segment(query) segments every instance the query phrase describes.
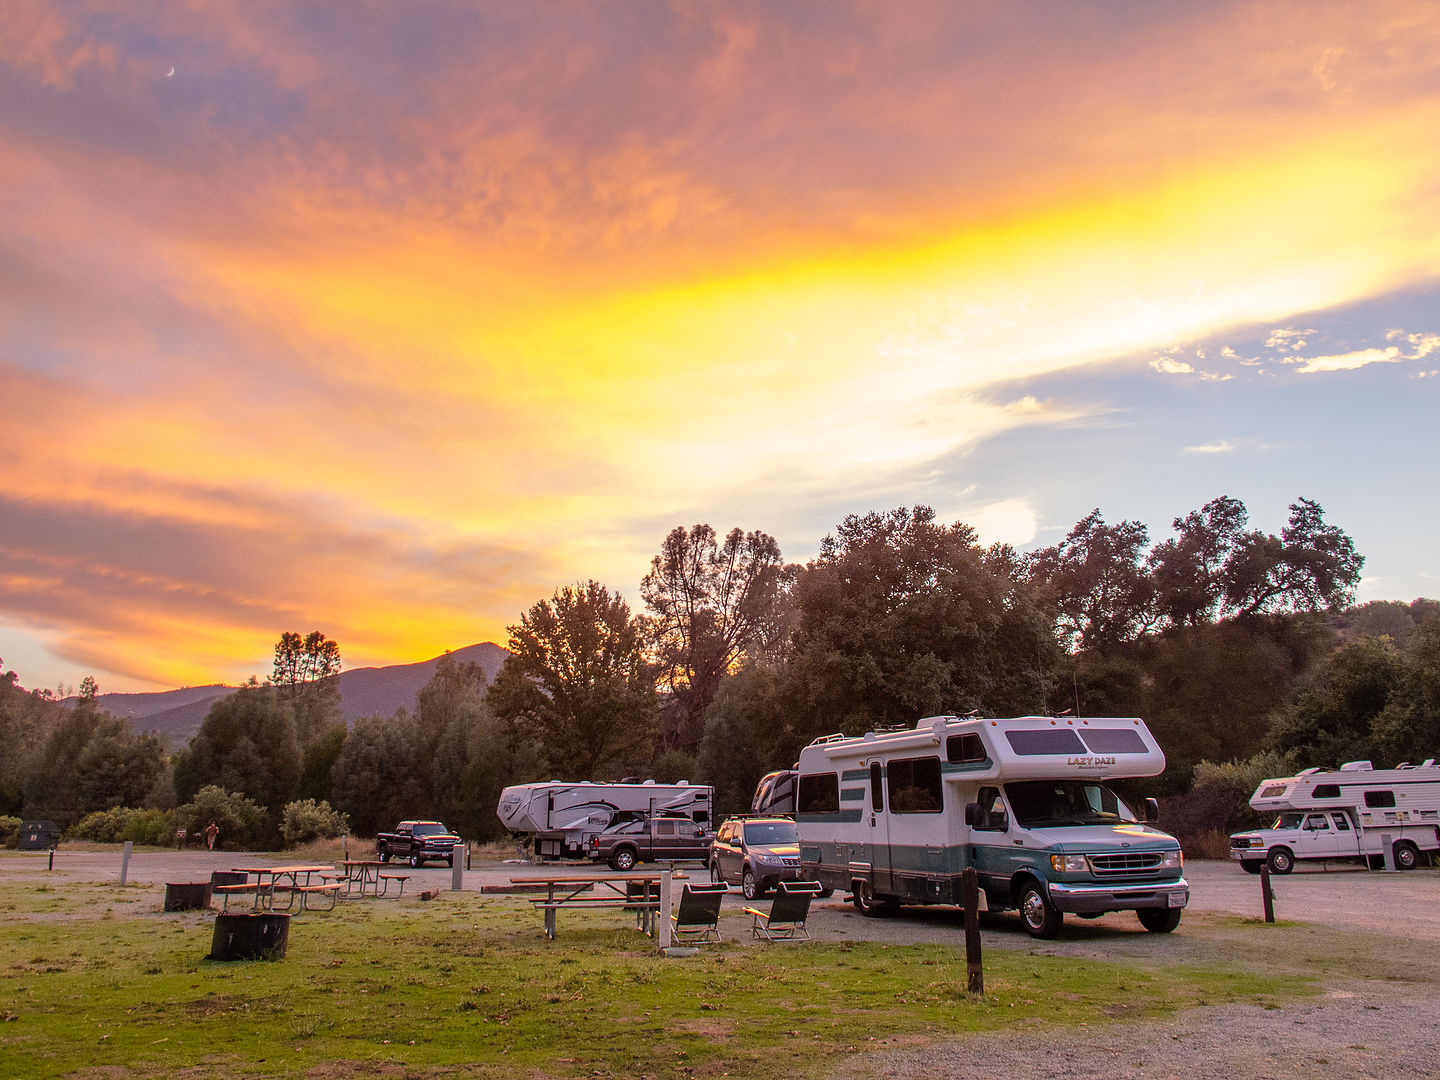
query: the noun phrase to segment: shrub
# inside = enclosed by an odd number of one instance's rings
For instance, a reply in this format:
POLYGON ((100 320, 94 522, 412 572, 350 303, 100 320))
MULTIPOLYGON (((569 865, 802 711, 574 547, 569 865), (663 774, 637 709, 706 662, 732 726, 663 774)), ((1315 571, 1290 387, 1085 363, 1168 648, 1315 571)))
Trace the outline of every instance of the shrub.
POLYGON ((242 848, 255 844, 266 832, 266 813, 264 807, 240 793, 230 793, 216 785, 207 785, 199 790, 192 801, 176 808, 172 815, 175 828, 185 828, 190 835, 202 835, 209 822, 214 821, 220 830, 217 847, 223 844, 232 848, 242 848))
POLYGON ((327 801, 307 799, 288 803, 284 808, 281 830, 288 846, 292 846, 321 838, 330 838, 345 835, 349 830, 348 815, 336 812, 327 801))
POLYGON ((22 822, 21 818, 5 815, 0 815, 0 846, 10 847, 17 843, 19 829, 22 822))
POLYGON ((156 809, 138 809, 119 807, 90 813, 68 831, 68 838, 103 843, 117 843, 128 840, 138 844, 166 846, 173 835, 174 827, 170 813, 156 809))

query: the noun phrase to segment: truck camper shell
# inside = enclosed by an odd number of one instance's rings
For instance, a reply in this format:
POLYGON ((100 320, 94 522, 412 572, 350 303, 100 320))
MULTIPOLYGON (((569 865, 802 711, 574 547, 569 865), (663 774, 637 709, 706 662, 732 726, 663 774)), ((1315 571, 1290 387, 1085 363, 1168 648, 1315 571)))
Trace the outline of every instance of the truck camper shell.
POLYGON ((624 820, 662 816, 683 817, 709 829, 712 819, 713 787, 685 782, 664 784, 648 781, 619 783, 546 781, 504 788, 496 812, 502 823, 513 835, 534 837, 534 853, 543 859, 586 858, 589 838, 624 820))

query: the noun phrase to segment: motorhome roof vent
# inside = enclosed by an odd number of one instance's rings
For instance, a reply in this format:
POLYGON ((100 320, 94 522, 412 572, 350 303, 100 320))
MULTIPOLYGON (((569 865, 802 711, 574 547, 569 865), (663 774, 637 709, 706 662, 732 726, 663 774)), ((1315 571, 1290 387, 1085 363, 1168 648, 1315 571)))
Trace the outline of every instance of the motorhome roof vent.
POLYGON ((1365 760, 1345 763, 1340 766, 1340 771, 1371 771, 1373 768, 1371 761, 1365 760))

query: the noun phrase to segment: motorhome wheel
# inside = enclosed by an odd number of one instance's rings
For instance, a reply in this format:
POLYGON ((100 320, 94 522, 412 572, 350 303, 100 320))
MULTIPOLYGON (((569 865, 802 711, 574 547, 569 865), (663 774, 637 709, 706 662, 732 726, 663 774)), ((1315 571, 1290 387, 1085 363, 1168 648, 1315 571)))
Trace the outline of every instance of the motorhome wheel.
POLYGON ((1180 922, 1183 909, 1177 908, 1151 908, 1138 910, 1137 914, 1140 922, 1145 929, 1153 933, 1169 933, 1176 929, 1180 922))
POLYGON ((862 915, 869 917, 884 917, 894 914, 899 907, 892 901, 882 901, 876 898, 868 882, 861 881, 855 886, 853 894, 853 904, 862 915))
POLYGON ((1042 886, 1032 882, 1026 885, 1022 891, 1019 907, 1027 931, 1033 938, 1048 939, 1058 936, 1063 920, 1063 915, 1049 901, 1042 886))
POLYGON ((1285 847, 1277 847, 1270 850, 1267 858, 1267 862, 1272 873, 1279 874, 1288 874, 1293 870, 1294 860, 1292 851, 1285 847))

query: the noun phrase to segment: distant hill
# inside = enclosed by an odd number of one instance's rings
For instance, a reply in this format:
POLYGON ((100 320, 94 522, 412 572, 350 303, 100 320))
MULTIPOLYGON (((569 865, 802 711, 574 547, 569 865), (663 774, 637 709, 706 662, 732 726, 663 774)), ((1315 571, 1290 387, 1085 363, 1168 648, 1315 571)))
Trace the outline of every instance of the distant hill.
MULTIPOLYGON (((171 748, 184 745, 196 734, 213 703, 235 692, 238 687, 212 685, 161 692, 129 694, 102 694, 97 698, 100 707, 113 715, 128 719, 133 730, 154 732, 171 748)), ((432 677, 440 656, 420 663, 342 670, 339 681, 343 715, 348 725, 365 716, 376 715, 390 716, 400 708, 415 711, 418 692, 432 677)), ((489 682, 494 680, 508 652, 494 643, 482 643, 455 650, 452 655, 460 662, 479 662, 489 682)))

